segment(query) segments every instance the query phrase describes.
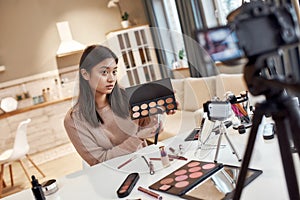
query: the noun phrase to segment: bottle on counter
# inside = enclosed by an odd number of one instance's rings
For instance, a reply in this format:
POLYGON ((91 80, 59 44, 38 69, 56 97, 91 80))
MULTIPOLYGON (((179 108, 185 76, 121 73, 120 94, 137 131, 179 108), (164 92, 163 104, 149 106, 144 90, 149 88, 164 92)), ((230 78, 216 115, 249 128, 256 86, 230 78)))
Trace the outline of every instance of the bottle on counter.
MULTIPOLYGON (((42 92, 43 102, 47 102, 48 101, 47 96, 46 89, 42 89, 42 92)), ((41 103, 42 103, 42 102, 41 101, 41 103)))
POLYGON ((30 95, 26 88, 25 84, 22 84, 22 88, 24 97, 26 99, 30 98, 30 95))
POLYGON ((32 186, 32 189, 31 187, 34 196, 35 198, 35 200, 46 200, 41 184, 40 184, 34 175, 31 176, 32 180, 31 182, 32 186))
POLYGON ((63 97, 61 90, 61 86, 62 87, 58 79, 56 79, 54 80, 55 84, 54 88, 55 86, 55 88, 53 92, 53 94, 54 98, 59 99, 63 97))
POLYGON ((168 155, 164 148, 164 146, 160 146, 159 148, 161 156, 161 160, 163 165, 163 167, 167 167, 170 166, 169 156, 168 155))
POLYGON ((46 90, 46 101, 50 101, 51 100, 51 96, 50 89, 49 86, 46 90))

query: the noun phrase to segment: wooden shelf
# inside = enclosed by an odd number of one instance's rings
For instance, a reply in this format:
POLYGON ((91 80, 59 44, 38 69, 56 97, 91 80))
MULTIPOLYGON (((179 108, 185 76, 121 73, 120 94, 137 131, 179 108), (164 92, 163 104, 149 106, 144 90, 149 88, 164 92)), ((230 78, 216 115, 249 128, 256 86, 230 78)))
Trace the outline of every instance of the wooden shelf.
POLYGON ((179 68, 171 69, 174 71, 182 71, 189 70, 189 68, 187 67, 183 67, 179 68))
POLYGON ((69 97, 65 98, 53 101, 46 102, 38 104, 23 108, 15 110, 15 111, 8 112, 0 114, 0 119, 6 118, 12 116, 22 113, 34 110, 36 109, 45 107, 51 105, 71 100, 74 97, 69 97))

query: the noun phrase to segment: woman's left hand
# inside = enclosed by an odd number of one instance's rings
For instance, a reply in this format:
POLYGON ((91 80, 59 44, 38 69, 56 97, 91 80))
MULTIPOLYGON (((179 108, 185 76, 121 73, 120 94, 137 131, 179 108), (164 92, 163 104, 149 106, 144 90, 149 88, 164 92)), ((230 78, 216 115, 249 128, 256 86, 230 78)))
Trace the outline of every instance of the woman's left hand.
MULTIPOLYGON (((176 113, 176 110, 169 110, 167 113, 166 111, 167 115, 172 115, 176 113)), ((178 100, 177 102, 176 100, 177 109, 178 108, 179 104, 178 100)))

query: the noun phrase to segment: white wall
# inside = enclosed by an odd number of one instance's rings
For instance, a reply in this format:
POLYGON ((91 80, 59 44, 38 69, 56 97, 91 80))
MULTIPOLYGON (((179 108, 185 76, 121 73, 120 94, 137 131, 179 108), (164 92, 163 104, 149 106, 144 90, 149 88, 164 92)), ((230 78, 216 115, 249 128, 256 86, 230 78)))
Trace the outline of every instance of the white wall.
MULTIPOLYGON (((69 21, 71 31, 74 39, 85 45, 96 43, 102 43, 105 39, 105 34, 110 31, 116 29, 121 28, 119 12, 117 8, 107 8, 108 0, 36 0, 0 0, 0 65, 6 65, 6 70, 0 73, 0 83, 6 81, 31 75, 44 72, 51 71, 57 68, 56 52, 60 44, 60 40, 56 26, 56 23, 62 21, 69 21)), ((143 11, 142 0, 120 0, 122 9, 130 14, 130 19, 137 23, 142 24, 147 23, 145 15, 143 11)))

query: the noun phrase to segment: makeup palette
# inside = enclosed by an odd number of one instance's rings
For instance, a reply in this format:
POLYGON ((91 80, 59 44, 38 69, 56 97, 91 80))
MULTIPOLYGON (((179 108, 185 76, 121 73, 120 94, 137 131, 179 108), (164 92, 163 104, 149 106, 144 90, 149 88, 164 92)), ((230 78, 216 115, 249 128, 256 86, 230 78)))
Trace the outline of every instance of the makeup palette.
MULTIPOLYGON (((212 175, 204 181, 200 183, 196 186, 187 192, 182 196, 184 199, 193 200, 207 200, 226 199, 232 199, 234 194, 234 190, 236 186, 238 180, 238 176, 240 173, 240 167, 228 165, 223 165, 223 168, 212 175)), ((262 172, 261 170, 249 168, 247 172, 244 187, 246 186, 259 176, 262 172)))
POLYGON ((177 106, 170 78, 162 79, 126 88, 126 92, 128 97, 131 111, 131 119, 137 119, 151 115, 160 114, 164 112, 168 112, 172 110, 176 110, 177 106))
POLYGON ((171 194, 179 196, 181 196, 187 192, 198 184, 203 181, 216 172, 220 170, 223 166, 222 164, 218 163, 198 161, 199 160, 192 160, 176 170, 155 183, 148 187, 152 189, 165 192, 171 194))

